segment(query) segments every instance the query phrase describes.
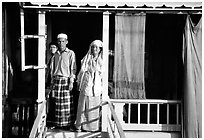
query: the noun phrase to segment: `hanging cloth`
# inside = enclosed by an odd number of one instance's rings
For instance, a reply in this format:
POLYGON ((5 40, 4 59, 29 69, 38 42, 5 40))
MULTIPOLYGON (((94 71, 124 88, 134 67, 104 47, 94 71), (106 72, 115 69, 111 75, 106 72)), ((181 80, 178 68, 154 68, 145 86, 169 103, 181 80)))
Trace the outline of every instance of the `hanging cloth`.
POLYGON ((145 99, 144 73, 144 62, 145 40, 145 25, 146 15, 144 14, 131 15, 123 14, 117 14, 115 17, 115 47, 114 70, 114 74, 113 79, 115 92, 113 98, 118 99, 145 99))
POLYGON ((192 22, 189 14, 187 17, 185 29, 183 37, 183 51, 184 73, 184 137, 191 138, 201 138, 202 136, 202 16, 196 27, 192 22))

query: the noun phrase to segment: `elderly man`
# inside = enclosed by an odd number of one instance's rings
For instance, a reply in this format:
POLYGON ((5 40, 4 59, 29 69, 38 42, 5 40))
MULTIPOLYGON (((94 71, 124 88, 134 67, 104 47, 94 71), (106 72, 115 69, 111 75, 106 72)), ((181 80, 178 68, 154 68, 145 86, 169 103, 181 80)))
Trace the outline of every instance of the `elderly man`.
POLYGON ((73 106, 73 97, 72 92, 70 92, 73 88, 73 84, 75 77, 76 70, 76 66, 75 53, 71 50, 67 48, 68 40, 68 36, 65 34, 62 33, 58 34, 57 39, 58 50, 54 55, 54 56, 51 61, 51 65, 52 83, 52 97, 54 100, 54 125, 58 128, 68 129, 72 126, 74 122, 73 117, 74 119, 73 106))

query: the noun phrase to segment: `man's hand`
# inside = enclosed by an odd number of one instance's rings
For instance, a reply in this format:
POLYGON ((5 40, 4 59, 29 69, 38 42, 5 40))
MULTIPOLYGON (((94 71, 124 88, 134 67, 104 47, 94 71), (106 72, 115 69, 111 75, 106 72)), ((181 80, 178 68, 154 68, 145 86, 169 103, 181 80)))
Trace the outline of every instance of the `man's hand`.
POLYGON ((80 91, 79 86, 79 85, 78 83, 76 88, 79 92, 80 91))
POLYGON ((70 92, 73 88, 73 82, 70 82, 69 85, 69 90, 70 92))

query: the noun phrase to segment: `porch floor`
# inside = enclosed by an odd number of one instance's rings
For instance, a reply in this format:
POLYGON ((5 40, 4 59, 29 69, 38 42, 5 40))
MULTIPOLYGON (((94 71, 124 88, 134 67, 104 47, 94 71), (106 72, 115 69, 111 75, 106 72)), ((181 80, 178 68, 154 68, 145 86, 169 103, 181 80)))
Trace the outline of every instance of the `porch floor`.
POLYGON ((101 132, 74 132, 66 130, 56 129, 48 129, 46 134, 46 138, 101 138, 101 132))
MULTIPOLYGON (((48 129, 46 134, 46 138, 108 138, 108 134, 103 134, 100 132, 72 132, 67 130, 55 129, 48 129)), ((125 134, 127 138, 181 138, 181 134, 178 132, 158 132, 136 131, 125 131, 125 134)))
POLYGON ((125 136, 128 138, 181 138, 181 133, 179 132, 168 132, 156 131, 158 132, 150 131, 134 131, 130 130, 132 131, 125 131, 125 136))

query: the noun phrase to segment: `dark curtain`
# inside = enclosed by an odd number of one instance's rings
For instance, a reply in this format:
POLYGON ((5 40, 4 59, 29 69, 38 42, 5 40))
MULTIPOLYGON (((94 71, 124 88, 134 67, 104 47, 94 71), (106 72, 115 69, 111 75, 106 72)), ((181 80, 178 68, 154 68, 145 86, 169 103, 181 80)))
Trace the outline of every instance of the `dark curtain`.
POLYGON ((184 137, 191 138, 201 138, 202 136, 202 17, 200 20, 197 25, 194 25, 189 15, 187 17, 185 29, 183 37, 183 51, 184 73, 184 137))
POLYGON ((182 94, 182 89, 181 89, 183 78, 183 69, 182 52, 183 36, 183 32, 186 20, 186 15, 178 14, 147 14, 146 17, 145 50, 145 67, 146 73, 145 78, 145 82, 146 98, 150 99, 154 99, 175 100, 180 99, 182 94))
POLYGON ((114 70, 114 74, 113 79, 115 87, 114 97, 112 98, 121 99, 145 99, 144 73, 144 61, 145 39, 145 25, 146 15, 144 14, 133 15, 123 14, 117 14, 115 17, 115 47, 114 70))

